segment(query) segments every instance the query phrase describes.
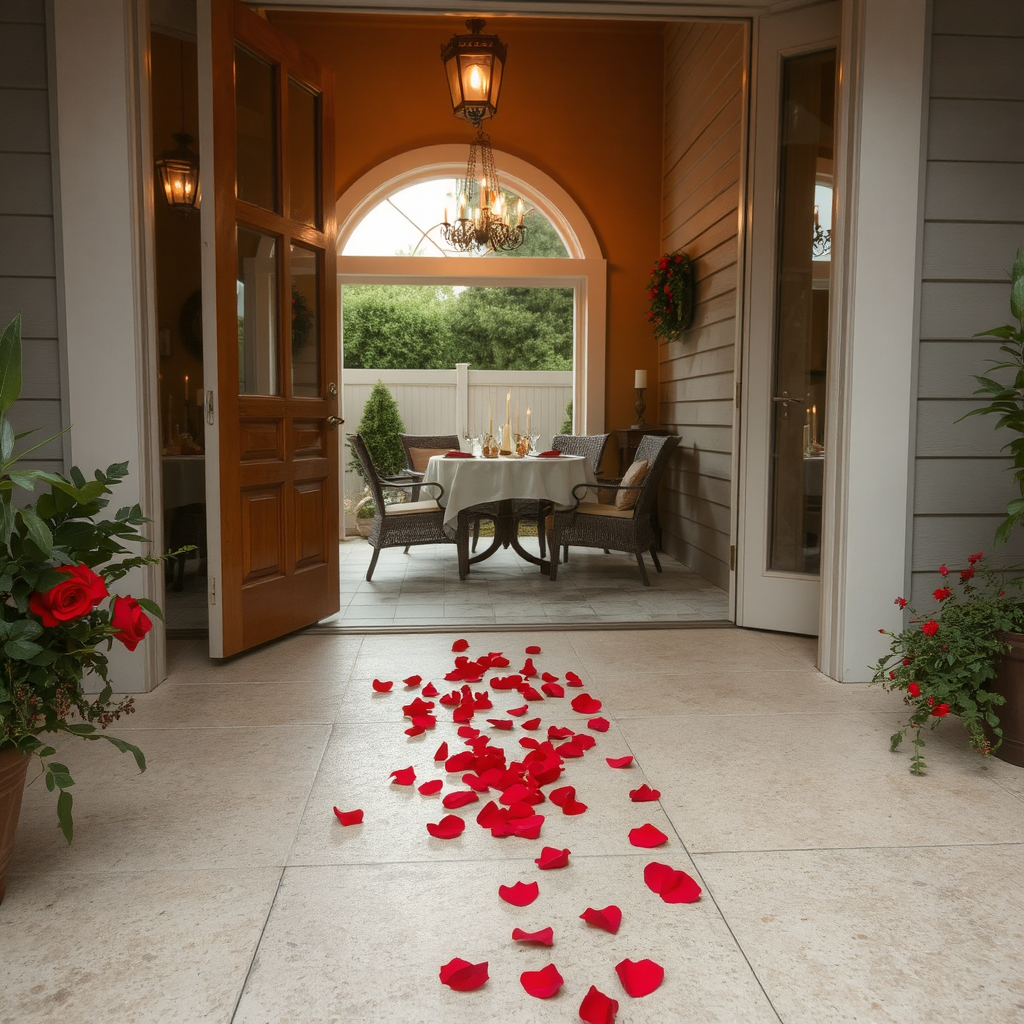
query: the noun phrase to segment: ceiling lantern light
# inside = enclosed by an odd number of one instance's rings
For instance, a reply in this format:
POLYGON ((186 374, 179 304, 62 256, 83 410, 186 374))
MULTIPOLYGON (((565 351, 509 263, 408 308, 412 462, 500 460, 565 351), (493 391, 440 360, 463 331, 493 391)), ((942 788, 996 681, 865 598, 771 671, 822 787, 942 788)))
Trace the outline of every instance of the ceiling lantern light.
POLYGON ((455 34, 442 49, 441 56, 445 67, 454 114, 477 126, 496 113, 507 49, 497 36, 480 34, 486 22, 482 19, 469 19, 466 24, 471 34, 465 35, 455 34))
POLYGON ((163 152, 162 157, 156 164, 168 206, 185 216, 199 207, 199 164, 198 157, 190 148, 193 138, 185 132, 178 132, 173 136, 178 145, 176 149, 163 152))

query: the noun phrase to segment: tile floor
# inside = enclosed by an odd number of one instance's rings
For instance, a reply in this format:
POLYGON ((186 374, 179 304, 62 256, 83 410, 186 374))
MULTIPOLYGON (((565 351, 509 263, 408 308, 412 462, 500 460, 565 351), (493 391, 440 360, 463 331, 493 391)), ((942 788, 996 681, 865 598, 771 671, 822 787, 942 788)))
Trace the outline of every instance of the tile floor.
MULTIPOLYGON (((643 588, 633 556, 618 552, 607 555, 598 550, 573 549, 554 584, 509 549, 473 567, 467 581, 459 580, 454 546, 438 545, 415 547, 406 556, 400 548, 382 550, 372 582, 364 580, 372 549, 363 538, 350 538, 340 544, 341 610, 318 626, 321 631, 357 630, 377 627, 523 625, 728 621, 728 594, 669 556, 661 555, 663 573, 657 574, 646 557, 652 585, 643 588)), ((168 591, 165 604, 168 626, 173 630, 207 629, 206 579, 196 574, 196 561, 189 561, 183 592, 168 591)), ((536 540, 523 540, 531 551, 536 540)))
MULTIPOLYGON (((100 744, 65 745, 61 752, 76 776, 76 840, 68 849, 56 829, 54 802, 37 777, 29 784, 0 923, 0 1024, 199 1023, 222 1024, 540 1024, 577 1021, 580 1002, 591 983, 620 1001, 619 1024, 767 1024, 1023 1022, 1024 1018, 1024 770, 969 754, 950 721, 928 738, 929 776, 915 779, 887 744, 902 705, 874 687, 834 684, 813 669, 812 641, 732 629, 471 634, 470 654, 503 649, 517 668, 526 643, 541 643, 538 669, 579 674, 612 726, 582 760, 567 761, 564 777, 590 809, 568 818, 547 802, 541 840, 494 839, 473 822, 479 804, 457 811, 469 824, 458 840, 432 840, 423 827, 445 814, 439 798, 388 784, 390 771, 413 764, 420 780, 442 776, 432 759, 440 739, 459 744, 448 714, 425 737, 404 736, 402 677, 415 672, 439 681, 452 663, 451 635, 297 635, 222 664, 210 663, 199 641, 171 641, 171 675, 117 732, 145 749, 150 768, 140 777, 130 759, 100 744), (654 859, 688 871, 705 889, 696 905, 666 905, 643 886, 642 867, 654 859), (663 986, 640 1000, 624 994, 612 968, 623 958, 651 958, 666 968, 663 986), (478 991, 456 994, 438 983, 438 967, 454 957, 490 963, 490 981, 478 991), (553 1000, 534 1000, 520 989, 519 973, 555 962, 566 984, 553 1000), (615 936, 587 927, 578 914, 612 903, 623 908, 623 924, 615 936), (540 899, 523 909, 499 901, 498 885, 537 879, 540 899), (648 851, 629 846, 627 832, 646 821, 669 835, 667 846, 648 851), (573 850, 569 868, 541 873, 532 862, 544 844, 573 850), (554 948, 520 946, 509 939, 512 928, 554 927, 554 948), (662 791, 660 803, 632 804, 626 793, 645 781, 662 791), (331 807, 365 809, 364 825, 342 828, 331 807), (604 757, 629 753, 637 760, 628 770, 607 768, 604 757), (369 685, 374 676, 396 680, 397 691, 376 696, 369 685)), ((534 705, 546 724, 582 725, 565 698, 534 705)), ((519 703, 519 694, 491 690, 496 715, 519 703)), ((494 741, 512 751, 518 731, 494 733, 494 741)))

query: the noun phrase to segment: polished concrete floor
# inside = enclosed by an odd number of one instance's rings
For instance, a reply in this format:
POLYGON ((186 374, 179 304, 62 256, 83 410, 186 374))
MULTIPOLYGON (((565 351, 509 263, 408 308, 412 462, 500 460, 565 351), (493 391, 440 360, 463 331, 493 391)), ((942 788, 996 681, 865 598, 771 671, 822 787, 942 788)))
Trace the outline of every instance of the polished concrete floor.
MULTIPOLYGON (((494 838, 474 822, 482 801, 451 813, 439 801, 462 783, 433 760, 440 741, 462 749, 449 708, 438 706, 437 728, 408 738, 402 708, 418 691, 401 683, 414 672, 446 692, 455 635, 298 635, 221 664, 210 663, 199 641, 172 641, 169 678, 112 731, 141 745, 150 760, 145 774, 105 743, 65 743, 59 754, 76 775, 76 839, 69 849, 56 829, 54 800, 36 775, 28 787, 0 924, 1 1024, 93 1024, 97 1021, 173 1024, 528 1024, 578 1021, 579 1004, 591 985, 619 1001, 619 1024, 896 1022, 1024 1022, 1024 770, 968 753, 954 721, 928 736, 929 775, 910 776, 907 755, 887 751, 902 705, 880 689, 834 683, 814 671, 812 641, 732 629, 471 633, 468 657, 502 650, 518 670, 527 644, 540 644, 535 667, 561 678, 575 671, 586 686, 529 706, 542 722, 591 733, 598 742, 581 758, 567 760, 560 784, 573 785, 587 812, 567 817, 548 801, 540 839, 494 838), (690 873, 704 889, 699 903, 668 905, 644 886, 643 867, 653 860, 690 873), (624 959, 652 959, 664 968, 664 983, 642 999, 626 995, 613 968, 624 959), (489 964, 490 981, 473 992, 453 992, 438 982, 439 968, 455 957, 489 964), (566 983, 550 1001, 525 994, 519 975, 554 962, 566 983), (582 692, 601 701, 608 732, 592 732, 568 702, 582 692), (584 925, 580 913, 612 904, 622 908, 622 926, 615 935, 584 925), (455 840, 433 839, 424 828, 448 812, 465 818, 467 830, 455 840), (537 880, 537 901, 519 908, 499 900, 498 887, 537 880), (391 772, 410 766, 421 782, 443 779, 437 796, 390 784, 391 772), (656 850, 632 847, 627 833, 648 822, 669 838, 656 850), (544 872, 534 864, 544 846, 572 850, 568 867, 544 872), (555 930, 552 948, 512 942, 512 928, 555 930), (627 793, 645 782, 661 791, 660 802, 633 803, 627 793), (363 824, 342 828, 331 808, 364 810, 363 824), (630 754, 634 764, 615 770, 605 760, 630 754), (395 682, 391 693, 374 693, 373 678, 395 682)), ((512 758, 524 756, 517 740, 546 733, 490 728, 523 698, 483 682, 495 706, 472 721, 512 758)))
MULTIPOLYGON (((355 536, 340 544, 340 612, 320 623, 322 631, 398 627, 538 625, 723 622, 729 620, 728 594, 666 554, 661 556, 663 572, 659 574, 645 555, 652 586, 643 587, 633 555, 575 548, 553 582, 509 549, 473 566, 469 578, 460 582, 454 545, 429 545, 412 548, 407 556, 400 547, 383 550, 370 583, 364 579, 372 552, 366 541, 355 536)), ((187 562, 182 592, 167 591, 165 609, 168 626, 173 630, 207 629, 206 577, 198 574, 196 560, 187 562)), ((536 538, 523 538, 524 547, 535 552, 536 538)), ((482 537, 480 551, 489 541, 482 537)))

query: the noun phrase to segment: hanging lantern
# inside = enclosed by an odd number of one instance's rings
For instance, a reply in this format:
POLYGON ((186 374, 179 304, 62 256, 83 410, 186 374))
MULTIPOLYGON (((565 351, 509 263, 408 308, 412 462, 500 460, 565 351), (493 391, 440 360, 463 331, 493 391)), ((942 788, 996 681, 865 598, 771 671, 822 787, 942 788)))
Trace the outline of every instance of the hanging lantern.
POLYGON ((176 149, 163 152, 162 157, 156 164, 167 202, 170 207, 185 216, 199 207, 199 157, 189 148, 194 139, 185 132, 178 132, 173 137, 178 144, 176 149))
POLYGON ((469 19, 466 23, 471 35, 455 35, 442 49, 441 56, 445 66, 454 114, 477 126, 496 113, 507 48, 496 35, 482 35, 481 31, 486 23, 483 19, 469 19))

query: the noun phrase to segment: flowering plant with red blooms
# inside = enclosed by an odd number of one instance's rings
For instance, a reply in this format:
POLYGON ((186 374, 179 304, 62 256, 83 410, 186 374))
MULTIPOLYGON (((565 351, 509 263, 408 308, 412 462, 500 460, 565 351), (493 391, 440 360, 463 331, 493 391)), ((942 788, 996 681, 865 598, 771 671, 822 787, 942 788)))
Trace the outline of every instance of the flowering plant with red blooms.
POLYGON ((881 630, 891 638, 890 651, 874 668, 874 681, 889 690, 902 692, 911 712, 907 720, 891 738, 891 749, 896 752, 910 731, 912 736, 911 772, 921 775, 925 770, 923 728, 934 728, 945 716, 959 717, 965 725, 971 747, 986 756, 1000 744, 1002 736, 997 709, 1006 699, 987 687, 996 676, 999 661, 1009 647, 997 634, 1024 631, 1024 594, 1021 579, 1014 577, 1015 569, 998 570, 987 567, 981 552, 968 556, 967 565, 956 574, 944 565, 938 570, 943 582, 931 595, 939 604, 930 614, 921 615, 901 596, 894 603, 909 614, 908 627, 897 633, 881 630))
POLYGON ((138 528, 147 522, 138 505, 122 507, 109 518, 100 518, 112 488, 127 476, 127 464, 114 464, 89 479, 76 467, 67 475, 20 467, 21 460, 45 441, 15 455, 16 435, 7 415, 21 388, 20 316, 0 336, 0 752, 11 750, 41 757, 48 791, 58 791, 58 823, 68 842, 73 838, 71 775, 67 766, 55 760, 54 739, 63 734, 90 740, 102 739, 133 755, 141 771, 145 769, 145 757, 135 745, 108 735, 104 731, 110 723, 133 711, 132 697, 114 701, 107 670, 109 651, 116 641, 133 651, 152 627, 150 615, 161 617, 159 606, 148 600, 112 594, 111 587, 134 568, 163 561, 159 556, 133 555, 125 543, 148 544, 138 528))
POLYGON ((660 257, 654 265, 648 287, 649 308, 646 317, 653 327, 655 337, 670 340, 677 338, 685 331, 692 321, 693 302, 693 268, 689 257, 682 250, 660 257))

